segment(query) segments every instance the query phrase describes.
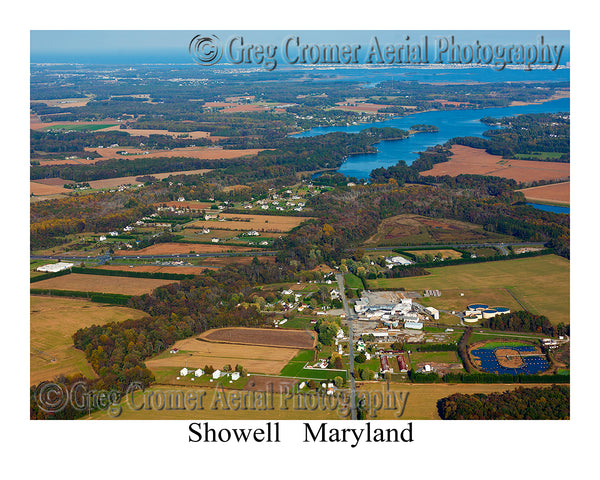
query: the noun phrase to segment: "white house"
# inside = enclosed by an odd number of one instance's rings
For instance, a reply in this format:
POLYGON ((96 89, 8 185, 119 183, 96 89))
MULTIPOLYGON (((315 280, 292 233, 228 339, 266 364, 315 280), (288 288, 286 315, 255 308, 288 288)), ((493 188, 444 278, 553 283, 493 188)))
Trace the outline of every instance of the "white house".
POLYGON ((219 242, 219 238, 215 237, 214 237, 210 240, 214 243, 218 243, 219 242))
POLYGON ((194 375, 196 376, 194 377, 199 377, 203 375, 204 373, 204 371, 203 370, 199 368, 200 369, 195 370, 194 375))
POLYGON ((260 233, 254 230, 252 230, 246 233, 248 234, 246 235, 251 236, 259 236, 260 234, 260 233))
POLYGON ((236 371, 234 372, 232 372, 231 377, 232 380, 234 381, 239 379, 240 377, 240 373, 236 371))
POLYGON ((216 379, 220 378, 221 375, 221 371, 219 370, 215 370, 212 375, 213 380, 214 379, 216 379))
POLYGON ((187 376, 187 375, 189 372, 187 368, 185 367, 180 370, 180 376, 187 376))

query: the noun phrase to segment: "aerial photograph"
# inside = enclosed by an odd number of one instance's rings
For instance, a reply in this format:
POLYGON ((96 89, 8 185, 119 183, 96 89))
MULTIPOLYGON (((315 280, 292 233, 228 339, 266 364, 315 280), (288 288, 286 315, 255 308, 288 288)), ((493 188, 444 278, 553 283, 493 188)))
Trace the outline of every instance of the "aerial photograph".
MULTIPOLYGON (((385 425, 421 420, 563 420, 571 419, 570 244, 570 32, 566 30, 352 31, 288 30, 34 30, 30 31, 29 175, 29 372, 30 420, 262 420, 268 439, 280 436, 278 421, 388 421, 385 425), (143 49, 155 41, 165 47, 143 49)), ((335 441, 334 434, 314 426, 307 439, 335 441)), ((190 442, 207 436, 205 423, 190 424, 190 442)), ((390 433, 372 426, 368 434, 377 442, 390 433)))

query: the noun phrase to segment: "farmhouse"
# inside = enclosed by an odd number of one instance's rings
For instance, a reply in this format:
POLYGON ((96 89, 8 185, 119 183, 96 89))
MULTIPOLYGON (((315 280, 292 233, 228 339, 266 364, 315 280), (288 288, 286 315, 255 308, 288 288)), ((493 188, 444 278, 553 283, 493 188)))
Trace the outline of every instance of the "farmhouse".
POLYGON ((204 373, 204 371, 203 370, 199 368, 200 369, 195 370, 194 375, 196 376, 194 377, 199 377, 203 375, 204 373))
POLYGON ((187 376, 187 375, 189 372, 187 368, 185 367, 180 370, 180 376, 187 376))
POLYGON ((36 269, 37 271, 42 272, 54 273, 68 269, 69 269, 75 265, 72 263, 63 262, 59 262, 54 264, 49 264, 41 266, 36 269))
POLYGON ((219 379, 221 376, 221 371, 219 370, 215 370, 212 375, 212 378, 215 379, 219 379))

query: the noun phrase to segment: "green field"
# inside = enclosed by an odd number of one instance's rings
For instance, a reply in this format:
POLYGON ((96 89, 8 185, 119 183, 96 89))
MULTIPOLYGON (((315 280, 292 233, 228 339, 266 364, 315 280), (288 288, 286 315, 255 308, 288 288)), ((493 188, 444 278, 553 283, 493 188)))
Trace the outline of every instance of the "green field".
POLYGON ((517 159, 528 160, 556 160, 561 158, 561 157, 566 154, 558 152, 534 152, 526 154, 516 154, 513 156, 517 159))
POLYGON ((504 347, 514 347, 527 346, 531 346, 531 342, 519 341, 509 340, 507 341, 499 340, 497 341, 493 341, 489 342, 482 346, 477 347, 483 349, 492 349, 504 347))
POLYGON ((344 275, 345 285, 346 283, 347 288, 356 289, 364 289, 364 286, 361 279, 355 275, 350 273, 348 273, 344 275))
POLYGON ((454 363, 462 363, 458 356, 456 352, 452 351, 447 352, 414 352, 410 354, 410 359, 412 368, 418 363, 425 362, 454 363))
POLYGON ((57 131, 55 130, 74 131, 92 131, 99 130, 115 126, 118 124, 108 124, 76 125, 70 124, 72 125, 58 125, 45 127, 40 130, 46 131, 50 130, 57 131))
MULTIPOLYGON (((312 362, 313 358, 313 350, 301 350, 281 371, 279 376, 306 378, 304 379, 326 380, 330 380, 337 376, 346 377, 345 372, 339 372, 341 371, 315 368, 317 369, 307 369, 303 368, 307 362, 312 362)), ((324 358, 323 354, 320 358, 324 358)))
POLYGON ((569 260, 555 255, 545 255, 537 257, 444 267, 429 268, 430 275, 417 277, 369 280, 367 285, 370 290, 402 288, 409 290, 422 291, 426 289, 439 289, 442 293, 441 297, 430 297, 419 299, 419 303, 445 310, 464 310, 469 303, 483 303, 493 306, 504 306, 514 310, 522 310, 520 303, 529 311, 535 314, 545 315, 554 325, 561 322, 569 323, 570 295, 569 260))

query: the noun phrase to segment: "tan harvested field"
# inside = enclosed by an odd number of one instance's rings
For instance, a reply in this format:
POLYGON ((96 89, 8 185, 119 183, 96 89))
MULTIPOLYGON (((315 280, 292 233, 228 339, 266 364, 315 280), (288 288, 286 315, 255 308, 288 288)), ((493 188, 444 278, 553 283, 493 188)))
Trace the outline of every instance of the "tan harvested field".
POLYGON ((66 99, 62 99, 40 100, 35 100, 30 103, 42 103, 50 107, 56 107, 65 109, 67 108, 87 106, 85 105, 92 99, 88 98, 70 98, 66 99))
POLYGON ((41 195, 37 195, 33 194, 35 195, 30 197, 30 203, 34 203, 49 200, 62 198, 66 198, 66 194, 57 194, 41 195))
POLYGON ((108 131, 120 131, 129 133, 132 136, 143 136, 148 137, 151 135, 166 135, 171 137, 176 138, 180 135, 187 134, 186 140, 187 139, 210 138, 210 132, 201 131, 179 132, 172 132, 165 129, 137 129, 133 128, 121 129, 119 125, 110 127, 104 129, 98 130, 103 132, 108 131))
POLYGON ((98 149, 85 147, 85 151, 92 152, 96 151, 100 155, 102 159, 113 158, 128 159, 151 158, 165 158, 180 157, 200 159, 229 159, 255 155, 263 149, 228 149, 205 147, 197 147, 175 148, 170 150, 147 150, 136 148, 119 147, 98 149), (117 154, 120 151, 127 151, 128 155, 117 154), (148 155, 143 153, 149 151, 148 155))
POLYGON ((570 182, 563 182, 559 183, 528 188, 520 190, 525 196, 527 200, 535 202, 548 202, 570 204, 570 182))
POLYGON ((547 99, 539 101, 530 102, 516 101, 511 102, 508 106, 521 106, 535 104, 543 103, 548 101, 555 100, 563 98, 570 98, 570 90, 558 90, 556 93, 547 99))
POLYGON ((243 247, 223 245, 213 244, 197 244, 189 243, 185 244, 181 243, 160 243, 138 250, 134 252, 127 250, 116 251, 114 255, 117 256, 143 255, 168 255, 187 254, 192 251, 196 253, 213 253, 236 252, 246 252, 254 250, 249 247, 243 247))
POLYGON ((85 353, 74 348, 72 336, 78 329, 90 326, 94 324, 101 325, 109 322, 143 318, 146 314, 141 311, 119 306, 108 306, 82 299, 73 299, 39 296, 31 296, 30 301, 30 384, 37 384, 45 380, 52 380, 60 374, 68 375, 80 373, 89 378, 94 378, 95 374, 85 358, 85 353))
POLYGON ((303 349, 312 349, 316 343, 315 335, 303 330, 289 330, 258 328, 241 328, 224 328, 209 330, 200 335, 201 338, 209 342, 219 342, 252 345, 264 345, 282 347, 289 347, 303 349))
POLYGON ((49 289, 106 293, 113 293, 129 295, 139 295, 150 292, 160 286, 177 282, 172 280, 106 276, 71 273, 63 276, 52 278, 31 284, 32 288, 41 289, 49 289))
POLYGON ((186 225, 191 228, 212 227, 227 230, 255 230, 259 232, 287 232, 307 220, 312 219, 312 217, 296 217, 288 216, 266 215, 232 214, 222 213, 218 217, 228 220, 223 222, 214 221, 198 221, 186 225))
POLYGON ((66 194, 72 191, 63 187, 64 183, 61 186, 42 183, 38 181, 30 181, 30 193, 36 196, 49 195, 62 194, 66 194))
POLYGON ((189 369, 203 368, 207 365, 211 365, 216 369, 221 369, 228 364, 234 367, 239 363, 251 373, 278 374, 285 365, 300 351, 296 348, 286 348, 267 346, 241 345, 237 344, 215 343, 199 340, 194 337, 175 342, 174 348, 180 349, 177 354, 163 353, 156 358, 145 361, 147 367, 154 371, 171 367, 181 367, 185 366, 189 369))
MULTIPOLYGON (((142 182, 136 180, 141 175, 120 177, 90 181, 89 183, 91 188, 97 189, 104 188, 111 188, 129 184, 138 184, 142 182)), ((149 174, 149 175, 158 179, 166 178, 172 175, 195 175, 199 174, 202 175, 213 170, 209 169, 199 169, 197 170, 193 170, 173 172, 168 172, 149 174)))
POLYGON ((406 250, 406 252, 419 256, 427 254, 434 255, 441 254, 443 259, 449 258, 454 259, 461 258, 462 254, 461 253, 451 249, 433 249, 429 250, 416 250, 412 251, 406 250))
POLYGON ((453 154, 449 161, 437 164, 430 170, 420 172, 425 176, 429 175, 438 176, 448 175, 453 177, 463 174, 470 174, 496 176, 515 180, 519 182, 529 182, 537 180, 553 180, 568 179, 570 175, 570 164, 568 163, 501 159, 502 157, 488 154, 485 150, 459 145, 453 145, 452 150, 453 154))
MULTIPOLYGON (((175 391, 194 397, 199 396, 204 392, 205 398, 201 408, 191 402, 186 409, 171 409, 145 408, 134 410, 126 401, 122 403, 123 410, 118 419, 129 420, 200 420, 338 420, 343 418, 338 411, 326 410, 301 410, 292 408, 291 400, 287 404, 288 409, 282 409, 283 401, 279 393, 274 393, 273 400, 274 410, 249 409, 234 409, 210 408, 215 405, 216 393, 215 388, 181 387, 175 391)), ((436 405, 438 400, 456 393, 469 394, 511 391, 521 386, 525 388, 542 387, 547 385, 524 384, 406 384, 392 382, 389 387, 392 392, 407 394, 404 412, 399 409, 389 410, 381 409, 375 419, 424 420, 440 420, 436 405)), ((364 383, 360 382, 356 384, 358 395, 378 392, 385 398, 386 393, 385 384, 374 382, 364 383)), ((264 389, 269 381, 274 381, 275 385, 273 391, 278 392, 278 379, 251 376, 243 390, 253 390, 248 385, 253 379, 259 388, 264 389)), ((146 393, 156 392, 167 394, 174 391, 173 386, 152 386, 146 393)), ((115 420, 105 410, 92 413, 91 418, 101 420, 115 420)), ((239 391, 226 389, 226 395, 239 395, 239 391)), ((140 396, 134 401, 140 404, 144 399, 140 396)))

